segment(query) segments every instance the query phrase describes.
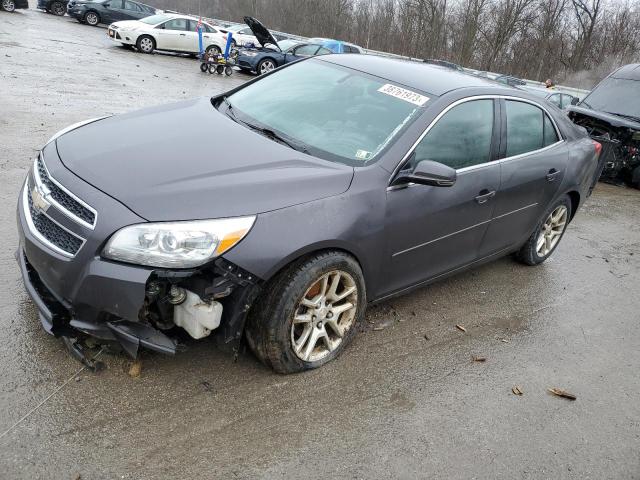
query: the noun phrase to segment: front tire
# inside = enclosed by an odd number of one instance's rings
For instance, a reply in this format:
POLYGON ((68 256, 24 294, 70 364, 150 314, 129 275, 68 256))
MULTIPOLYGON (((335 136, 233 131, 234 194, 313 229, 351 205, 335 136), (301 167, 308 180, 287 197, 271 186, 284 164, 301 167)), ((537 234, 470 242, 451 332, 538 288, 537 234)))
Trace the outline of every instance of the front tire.
POLYGON ((137 39, 136 46, 139 51, 146 54, 152 54, 156 47, 154 39, 148 35, 142 35, 137 39))
POLYGON ((13 0, 2 0, 1 7, 1 9, 6 11, 9 12, 13 12, 16 10, 15 1, 13 0))
POLYGON ((99 25, 100 21, 100 17, 98 13, 94 11, 90 11, 85 14, 84 18, 84 22, 89 25, 91 26, 95 26, 99 25))
POLYGON ((277 66, 274 60, 270 58, 267 58, 260 61, 256 68, 258 75, 262 75, 268 73, 278 67, 277 66))
POLYGON ((364 314, 366 306, 366 291, 362 272, 358 263, 348 254, 336 250, 316 254, 295 263, 276 276, 265 289, 263 295, 256 301, 249 315, 246 332, 248 344, 259 359, 279 373, 292 373, 317 368, 337 357, 351 341, 364 314))
POLYGON ((66 12, 66 7, 64 3, 59 1, 55 1, 50 4, 49 10, 50 12, 51 13, 57 16, 64 16, 66 12))
POLYGON ((570 198, 566 195, 564 195, 551 205, 544 215, 532 234, 516 255, 517 259, 523 263, 532 266, 540 264, 550 257, 557 247, 567 228, 571 215, 571 210, 572 206, 570 198))

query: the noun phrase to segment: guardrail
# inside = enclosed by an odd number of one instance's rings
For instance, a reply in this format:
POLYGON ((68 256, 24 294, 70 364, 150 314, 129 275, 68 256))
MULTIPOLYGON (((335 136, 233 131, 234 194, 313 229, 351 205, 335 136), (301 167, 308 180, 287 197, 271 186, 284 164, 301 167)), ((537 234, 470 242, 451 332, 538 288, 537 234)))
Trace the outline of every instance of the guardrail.
MULTIPOLYGON (((386 52, 363 48, 363 51, 368 54, 400 59, 411 61, 422 62, 423 59, 407 56, 386 52)), ((561 93, 566 93, 582 99, 589 93, 589 90, 580 89, 572 87, 560 85, 555 85, 555 90, 561 93)), ((272 33, 282 35, 294 40, 305 42, 310 38, 279 31, 271 30, 272 33)), ((218 25, 224 24, 230 26, 245 25, 242 23, 203 17, 203 19, 218 25)), ((521 79, 527 83, 527 85, 545 87, 545 83, 533 80, 521 79)), ((493 80, 503 74, 492 72, 483 72, 487 74, 487 77, 493 80)), ((477 74, 478 70, 462 67, 466 72, 472 74, 477 74)))

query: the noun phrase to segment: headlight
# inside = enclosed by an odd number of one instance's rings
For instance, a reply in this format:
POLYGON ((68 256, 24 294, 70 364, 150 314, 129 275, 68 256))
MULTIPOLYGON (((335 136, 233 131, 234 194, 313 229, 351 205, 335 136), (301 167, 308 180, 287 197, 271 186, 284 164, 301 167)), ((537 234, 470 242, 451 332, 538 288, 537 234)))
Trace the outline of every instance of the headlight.
POLYGON ((115 233, 108 242, 102 253, 105 258, 130 263, 154 267, 177 268, 189 268, 201 265, 231 249, 249 232, 255 220, 255 216, 223 219, 198 221, 141 224, 125 227, 115 233))
POLYGON ((257 52, 245 51, 241 53, 243 54, 242 55, 249 57, 254 57, 258 55, 258 53, 257 52))

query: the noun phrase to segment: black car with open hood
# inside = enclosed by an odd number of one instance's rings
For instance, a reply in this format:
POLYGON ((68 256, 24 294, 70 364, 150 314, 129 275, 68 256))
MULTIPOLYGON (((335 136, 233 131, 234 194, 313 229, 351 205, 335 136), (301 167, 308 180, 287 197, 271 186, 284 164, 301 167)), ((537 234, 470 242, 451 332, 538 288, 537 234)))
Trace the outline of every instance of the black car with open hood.
POLYGON ((599 173, 600 179, 612 183, 625 183, 640 189, 640 64, 630 64, 619 68, 603 80, 577 105, 568 108, 570 118, 577 124, 584 127, 594 139, 601 142, 605 147, 600 160, 599 173))

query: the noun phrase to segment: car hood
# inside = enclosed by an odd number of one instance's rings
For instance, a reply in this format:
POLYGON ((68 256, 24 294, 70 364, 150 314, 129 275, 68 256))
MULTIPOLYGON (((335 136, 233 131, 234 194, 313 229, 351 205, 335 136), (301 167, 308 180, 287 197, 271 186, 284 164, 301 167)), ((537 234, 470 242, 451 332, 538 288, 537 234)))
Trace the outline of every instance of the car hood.
POLYGON ((277 41, 272 35, 269 31, 261 22, 254 18, 246 15, 243 19, 245 23, 249 26, 253 33, 256 38, 263 47, 268 44, 271 44, 277 47, 278 45, 277 41))
POLYGON ((82 179, 121 202, 141 217, 151 221, 164 221, 217 218, 257 214, 340 194, 348 189, 354 172, 352 167, 315 158, 273 141, 238 124, 214 108, 209 98, 202 98, 110 117, 87 124, 60 136, 56 141, 59 156, 64 165, 82 179))
POLYGON ((111 24, 111 25, 119 28, 130 29, 134 28, 139 29, 146 29, 153 28, 153 26, 145 23, 138 20, 124 20, 122 21, 118 21, 111 24))
POLYGON ((621 116, 591 109, 579 105, 577 106, 570 106, 566 108, 567 112, 573 112, 602 120, 615 127, 624 127, 636 130, 640 130, 640 122, 636 122, 621 116))

